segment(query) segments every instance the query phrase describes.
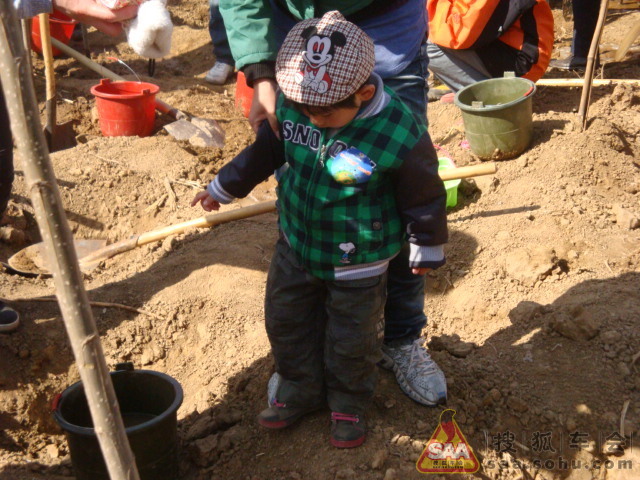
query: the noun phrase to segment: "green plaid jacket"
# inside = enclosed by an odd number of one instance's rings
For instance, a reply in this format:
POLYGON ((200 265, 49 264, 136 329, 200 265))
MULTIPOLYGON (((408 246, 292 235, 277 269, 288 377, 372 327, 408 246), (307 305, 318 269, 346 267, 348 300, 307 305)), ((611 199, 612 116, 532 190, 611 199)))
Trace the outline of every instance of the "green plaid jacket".
POLYGON ((280 102, 277 114, 282 125, 286 157, 289 167, 279 180, 279 198, 281 227, 291 246, 311 274, 324 279, 334 279, 334 267, 345 266, 345 251, 339 247, 352 243, 356 250, 348 254, 349 265, 355 265, 374 262, 392 257, 399 251, 404 239, 402 223, 396 207, 393 174, 400 166, 407 152, 413 147, 424 132, 419 128, 410 111, 393 95, 391 102, 382 112, 371 118, 356 119, 341 129, 330 139, 325 138, 326 132, 313 126, 306 116, 280 102), (349 186, 336 182, 326 167, 326 159, 349 147, 355 147, 366 154, 377 166, 367 183, 349 186))
POLYGON ((358 117, 329 137, 328 132, 311 124, 308 118, 286 103, 282 95, 278 102, 277 115, 281 125, 281 140, 274 135, 266 121, 262 125, 254 142, 223 168, 207 188, 210 195, 221 203, 229 203, 235 198, 243 198, 258 184, 286 163, 287 167, 279 178, 278 195, 281 230, 304 268, 319 279, 333 280, 360 267, 363 275, 394 256, 407 238, 411 244, 410 266, 436 268, 444 263, 443 245, 447 240, 444 186, 437 173, 437 156, 426 130, 417 124, 409 109, 388 88, 384 89, 390 100, 373 114, 358 117), (352 147, 356 148, 375 162, 375 168, 365 183, 346 185, 335 181, 326 162, 341 151, 352 147))

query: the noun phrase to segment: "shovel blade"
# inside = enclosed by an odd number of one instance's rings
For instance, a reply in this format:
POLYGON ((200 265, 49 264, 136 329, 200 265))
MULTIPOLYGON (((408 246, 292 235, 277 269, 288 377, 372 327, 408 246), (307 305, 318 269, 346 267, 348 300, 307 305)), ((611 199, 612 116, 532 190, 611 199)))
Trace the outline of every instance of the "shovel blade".
MULTIPOLYGON (((8 259, 9 266, 15 271, 27 274, 44 275, 51 275, 51 269, 46 257, 45 252, 44 243, 40 242, 32 245, 21 250, 8 259)), ((74 240, 74 247, 81 266, 81 271, 89 271, 94 268, 98 264, 85 265, 81 263, 82 258, 106 246, 106 240, 91 240, 82 239, 78 240, 74 240)))
POLYGON ((216 121, 192 116, 191 121, 181 119, 164 126, 164 129, 171 135, 178 140, 187 140, 192 145, 198 147, 206 147, 223 148, 225 141, 225 133, 216 121))

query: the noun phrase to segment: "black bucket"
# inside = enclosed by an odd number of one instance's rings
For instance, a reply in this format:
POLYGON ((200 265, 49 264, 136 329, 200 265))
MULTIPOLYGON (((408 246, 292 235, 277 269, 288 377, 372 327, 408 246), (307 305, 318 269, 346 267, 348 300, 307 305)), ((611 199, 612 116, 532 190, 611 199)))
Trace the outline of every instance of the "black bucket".
MULTIPOLYGON (((110 373, 131 448, 135 457, 138 470, 141 480, 177 480, 179 471, 178 456, 177 411, 183 401, 183 392, 179 383, 168 375, 158 372, 146 370, 124 370, 110 373)), ((94 429, 82 382, 77 382, 65 390, 55 401, 53 414, 56 421, 65 432, 73 466, 77 480, 109 480, 109 476, 94 429)))

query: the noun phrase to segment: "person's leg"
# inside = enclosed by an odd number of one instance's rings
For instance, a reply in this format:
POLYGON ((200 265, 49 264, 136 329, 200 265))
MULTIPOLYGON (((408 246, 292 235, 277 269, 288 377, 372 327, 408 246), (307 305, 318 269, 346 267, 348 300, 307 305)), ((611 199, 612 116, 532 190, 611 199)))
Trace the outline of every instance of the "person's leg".
POLYGON ((218 0, 209 0, 209 31, 213 46, 213 50, 216 58, 216 62, 206 75, 205 80, 214 84, 223 84, 233 71, 234 65, 234 60, 231 51, 224 23, 219 9, 218 0))
POLYGON ((288 426, 305 414, 323 405, 324 380, 323 356, 326 315, 324 307, 325 289, 323 282, 309 276, 298 266, 290 247, 281 239, 276 245, 276 249, 271 263, 267 281, 265 305, 266 330, 269 338, 279 380, 273 401, 269 401, 269 407, 259 415, 258 420, 260 424, 269 428, 282 428, 288 426))
POLYGON ((434 74, 439 79, 451 89, 455 92, 473 83, 491 78, 490 74, 487 70, 479 56, 472 50, 457 50, 442 47, 431 42, 427 42, 427 50, 429 61, 429 68, 434 74))
MULTIPOLYGON (((444 378, 442 372, 433 362, 424 348, 416 343, 427 320, 424 310, 424 293, 425 281, 424 276, 414 275, 409 267, 409 249, 407 243, 399 254, 390 262, 387 285, 387 300, 384 311, 385 321, 384 350, 385 354, 382 366, 393 370, 401 388, 411 399, 426 405, 434 405, 442 402, 446 396, 446 384, 443 391, 442 385, 444 378), (419 348, 421 352, 415 353, 414 348, 419 348)), ((385 84, 392 88, 410 108, 418 121, 423 119, 426 127, 426 113, 428 88, 427 83, 429 61, 426 42, 420 53, 408 67, 396 77, 384 80, 385 84)))
POLYGON ((574 26, 571 52, 574 57, 578 57, 586 59, 596 27, 599 11, 599 4, 598 0, 573 0, 572 5, 574 26))
POLYGON ((364 441, 365 435, 364 413, 373 396, 377 380, 377 363, 381 357, 380 351, 383 334, 383 315, 386 293, 386 273, 379 276, 357 280, 329 282, 326 303, 327 320, 324 358, 326 371, 325 376, 328 403, 332 412, 332 444, 337 447, 346 448, 358 446, 364 441))
POLYGON ((425 42, 412 62, 401 72, 397 75, 388 77, 383 80, 385 85, 389 86, 403 101, 412 111, 417 121, 427 126, 428 122, 426 114, 428 99, 428 93, 429 59, 427 53, 427 44, 425 42))
MULTIPOLYGON (((0 219, 2 218, 10 197, 14 177, 13 158, 13 147, 11 129, 9 128, 10 122, 1 83, 0 85, 0 126, 0 166, 0 219)), ((19 322, 19 316, 17 312, 0 301, 0 332, 10 332, 18 328, 19 322)))
POLYGON ((385 307, 385 329, 382 367, 393 370, 399 385, 405 394, 417 402, 429 406, 441 404, 446 400, 446 380, 442 371, 434 362, 422 344, 421 332, 426 324, 427 319, 424 313, 424 297, 425 278, 412 273, 409 267, 409 247, 406 243, 399 255, 390 262, 388 274, 387 303, 385 307))
POLYGON ((584 71, 587 63, 587 58, 590 48, 591 43, 595 30, 599 13, 600 2, 597 0, 573 0, 572 5, 574 28, 570 55, 565 58, 552 60, 549 65, 551 67, 566 70, 573 70, 584 71))
POLYGON ((13 145, 8 113, 5 102, 1 84, 0 87, 0 125, 3 125, 0 128, 0 217, 1 219, 9 200, 14 178, 13 155, 13 145))

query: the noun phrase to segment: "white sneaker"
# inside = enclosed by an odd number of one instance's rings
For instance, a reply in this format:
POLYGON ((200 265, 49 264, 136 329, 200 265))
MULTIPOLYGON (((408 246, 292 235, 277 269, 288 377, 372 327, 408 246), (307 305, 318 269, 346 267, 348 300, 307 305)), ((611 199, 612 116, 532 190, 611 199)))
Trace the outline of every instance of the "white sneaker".
POLYGON ((446 380, 444 374, 422 345, 422 339, 416 339, 414 342, 396 347, 382 346, 383 358, 379 366, 394 371, 399 385, 403 392, 416 402, 428 406, 435 406, 446 402, 447 392, 446 380))
POLYGON ((212 84, 221 85, 225 83, 229 76, 233 73, 234 67, 231 65, 219 62, 216 62, 212 68, 208 71, 205 77, 205 81, 212 84))

